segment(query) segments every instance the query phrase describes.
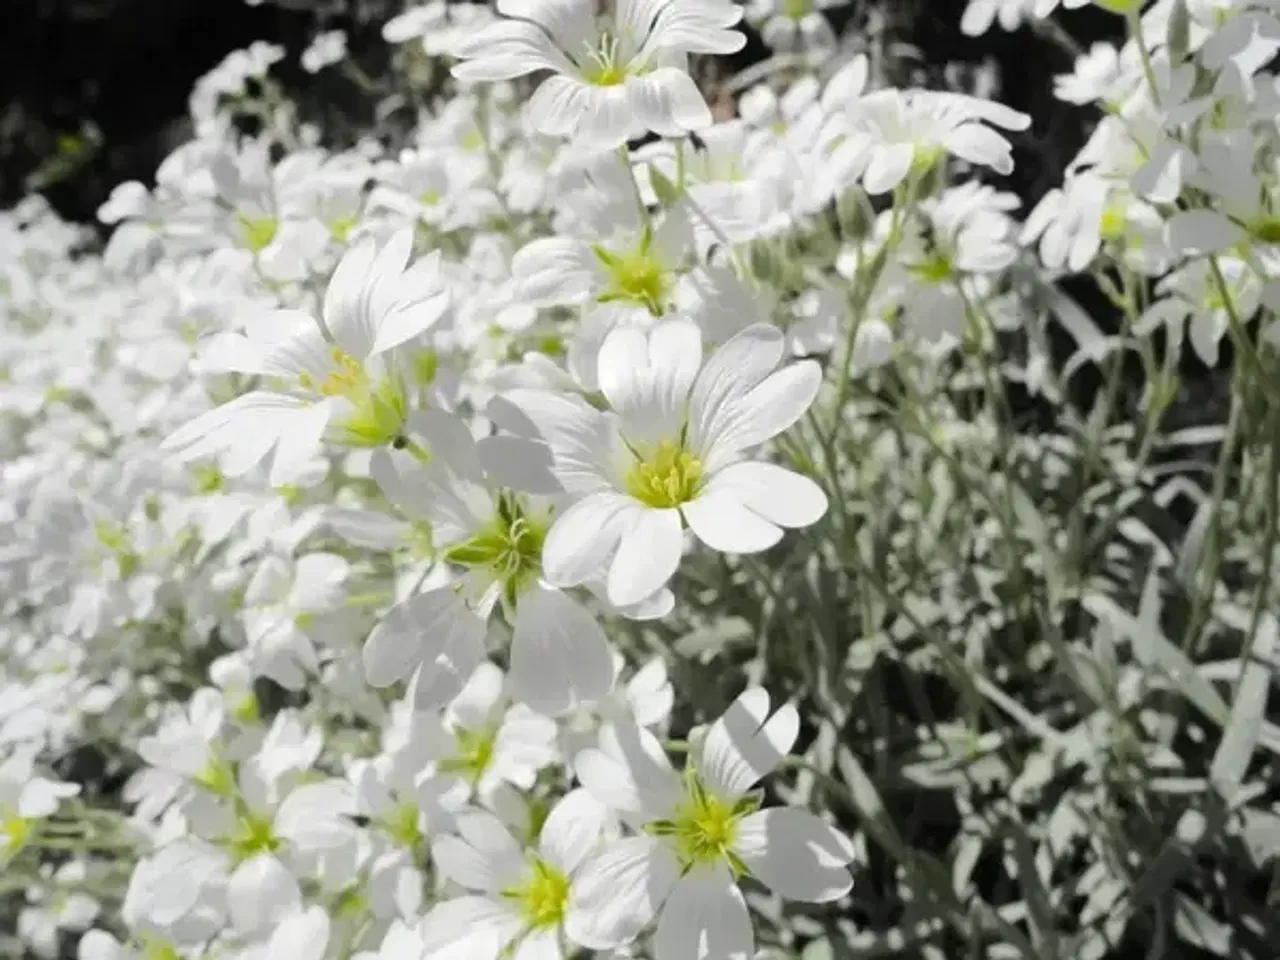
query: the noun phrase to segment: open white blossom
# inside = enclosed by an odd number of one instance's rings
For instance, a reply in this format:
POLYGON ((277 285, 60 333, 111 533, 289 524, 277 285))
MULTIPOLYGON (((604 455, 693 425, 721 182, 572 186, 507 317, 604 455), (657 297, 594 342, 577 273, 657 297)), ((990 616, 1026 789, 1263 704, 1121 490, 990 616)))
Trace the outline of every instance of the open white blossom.
POLYGON ((710 125, 712 117, 704 99, 686 70, 687 54, 724 54, 738 51, 746 41, 742 34, 731 29, 742 17, 742 8, 725 0, 618 0, 609 17, 597 19, 595 0, 499 0, 498 10, 506 18, 479 33, 455 52, 464 61, 453 68, 454 77, 475 81, 507 80, 541 70, 551 70, 527 105, 534 130, 551 136, 572 136, 604 149, 651 131, 670 136, 710 125))
MULTIPOLYGON (((574 501, 547 532, 543 555, 543 568, 550 582, 568 586, 586 582, 607 564, 606 590, 611 603, 623 607, 638 603, 666 585, 680 564, 685 526, 711 548, 732 553, 755 553, 777 544, 785 528, 800 528, 816 522, 827 509, 827 497, 812 480, 773 464, 747 458, 747 453, 793 425, 811 405, 821 380, 818 365, 804 361, 778 369, 785 343, 777 329, 762 325, 747 328, 703 361, 700 330, 689 321, 669 320, 647 333, 626 327, 610 333, 600 351, 600 386, 610 408, 604 412, 571 398, 533 390, 510 391, 493 414, 547 443, 551 472, 574 501)), ((515 478, 519 466, 508 461, 494 466, 515 478)))

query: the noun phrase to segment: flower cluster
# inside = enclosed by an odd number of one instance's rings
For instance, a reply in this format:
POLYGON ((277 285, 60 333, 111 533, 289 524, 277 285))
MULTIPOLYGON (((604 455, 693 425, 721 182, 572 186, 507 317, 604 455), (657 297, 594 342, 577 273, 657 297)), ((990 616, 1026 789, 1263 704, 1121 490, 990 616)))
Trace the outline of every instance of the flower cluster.
MULTIPOLYGON (((1266 67, 1280 46, 1275 7, 1252 0, 1105 5, 1128 18, 1130 40, 1091 49, 1057 85, 1060 99, 1106 111, 1062 183, 1019 220, 1019 198, 980 179, 1009 173, 1030 116, 970 93, 890 87, 831 27, 831 0, 500 0, 494 5, 412 7, 385 25, 401 79, 426 106, 394 150, 372 138, 340 152, 268 96, 262 134, 241 136, 225 114, 282 56, 266 44, 235 55, 202 81, 190 100, 195 136, 165 159, 152 186, 121 184, 99 214, 114 230, 102 255, 76 253, 84 238, 35 198, 0 216, 0 505, 7 533, 0 558, 0 896, 20 896, 22 940, 46 956, 71 932, 83 960, 546 960, 593 955, 678 960, 740 960, 799 947, 781 903, 838 904, 868 856, 859 822, 810 801, 836 789, 872 823, 861 778, 833 761, 848 714, 840 684, 859 666, 845 648, 798 656, 806 705, 764 667, 772 624, 756 624, 762 651, 749 669, 728 659, 719 700, 692 703, 680 683, 711 608, 760 585, 770 621, 789 616, 769 571, 783 569, 813 622, 879 630, 871 599, 849 604, 840 584, 889 566, 863 548, 878 506, 853 500, 881 481, 908 441, 863 444, 855 413, 911 397, 909 430, 944 454, 916 511, 939 531, 948 524, 949 456, 990 443, 989 420, 938 411, 954 370, 990 370, 1002 336, 1024 334, 1022 365, 1007 372, 1032 394, 1058 399, 1042 323, 1061 322, 1080 346, 1069 367, 1121 354, 1054 286, 1063 275, 1096 272, 1142 349, 1149 388, 1139 414, 1153 431, 1169 403, 1182 339, 1209 366, 1230 334, 1239 367, 1257 388, 1279 327, 1246 328, 1280 306, 1280 85, 1266 67), (742 90, 734 118, 715 120, 690 63, 741 49, 744 14, 799 73, 742 90), (129 774, 114 796, 56 761, 84 743, 115 744, 103 769, 129 774), (429 90, 414 85, 424 62, 450 71, 429 90)), ((972 0, 965 31, 1050 15, 1054 2, 972 0)), ((310 73, 349 65, 344 35, 327 32, 304 55, 310 73)), ((1075 603, 1062 563, 1034 566, 1053 604, 1075 603)), ((1029 499, 1006 485, 997 505, 1031 528, 1029 499)))

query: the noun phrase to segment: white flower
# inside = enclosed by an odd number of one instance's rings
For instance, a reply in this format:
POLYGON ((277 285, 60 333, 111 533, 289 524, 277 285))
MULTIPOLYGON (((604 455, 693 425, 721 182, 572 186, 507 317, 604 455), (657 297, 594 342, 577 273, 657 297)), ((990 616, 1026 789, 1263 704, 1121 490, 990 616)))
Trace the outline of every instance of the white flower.
POLYGON ((323 960, 329 941, 331 926, 330 917, 323 907, 316 905, 290 913, 271 931, 268 941, 261 947, 249 952, 241 960, 274 960, 279 957, 288 957, 292 960, 323 960))
POLYGON ((760 809, 760 796, 751 789, 779 765, 797 738, 800 718, 790 704, 770 716, 770 696, 760 687, 745 691, 711 727, 694 750, 683 775, 674 771, 655 737, 635 727, 616 727, 600 749, 585 750, 575 764, 583 786, 637 832, 636 836, 608 843, 585 863, 572 886, 566 928, 572 940, 592 949, 610 949, 629 943, 657 917, 653 943, 655 960, 695 955, 710 960, 752 957, 754 939, 747 907, 735 880, 747 873, 787 899, 815 902, 835 901, 849 891, 853 882, 845 866, 855 857, 849 840, 809 812, 791 808, 760 809))
POLYGON ((505 956, 560 958, 565 956, 561 945, 572 880, 580 865, 594 851, 609 820, 608 811, 585 790, 568 792, 548 813, 534 849, 525 850, 496 816, 481 810, 458 817, 459 836, 444 835, 433 844, 432 855, 437 868, 449 879, 472 892, 437 905, 425 918, 419 931, 430 956, 464 956, 470 960, 493 960, 505 956))
POLYGON ((1089 51, 1075 60, 1072 73, 1054 77, 1054 93, 1057 98, 1073 104, 1086 104, 1098 101, 1110 104, 1121 104, 1131 95, 1136 85, 1145 82, 1142 76, 1141 64, 1136 47, 1127 46, 1119 50, 1111 44, 1100 42, 1092 44, 1089 51))
MULTIPOLYGON (((225 760, 220 754, 215 743, 220 736, 226 718, 222 700, 216 689, 206 687, 196 691, 182 710, 171 713, 152 735, 144 737, 138 742, 138 753, 153 769, 141 772, 135 779, 147 775, 152 782, 151 790, 156 788, 157 774, 166 774, 180 778, 171 784, 167 795, 171 798, 184 781, 218 790, 226 783, 229 775, 225 760)), ((131 789, 146 789, 141 785, 135 787, 131 782, 131 789)))
POLYGON ((322 617, 341 608, 346 598, 346 581, 350 571, 348 561, 333 553, 310 553, 293 562, 290 558, 274 555, 264 557, 246 588, 244 621, 252 668, 257 674, 271 678, 287 689, 300 690, 319 670, 318 654, 311 633, 317 626, 323 627, 322 617))
POLYGON ((459 694, 441 715, 419 713, 413 722, 418 726, 414 734, 423 737, 423 747, 432 759, 432 770, 437 777, 453 779, 467 788, 467 792, 487 804, 505 783, 526 791, 531 788, 539 771, 556 759, 556 723, 520 704, 511 705, 505 694, 503 673, 496 665, 486 662, 479 666, 459 694))
POLYGON ((724 0, 618 0, 613 16, 597 20, 595 0, 499 0, 498 11, 507 18, 481 31, 454 51, 464 62, 453 67, 454 77, 475 81, 507 80, 545 69, 554 73, 537 88, 527 107, 534 129, 550 136, 572 136, 602 148, 615 147, 648 131, 673 136, 711 124, 711 113, 686 68, 687 53, 726 54, 740 50, 746 39, 731 28, 741 19, 741 8, 724 0))
POLYGON ((301 62, 304 69, 310 73, 317 73, 326 67, 341 62, 347 56, 347 40, 345 32, 341 30, 321 32, 314 39, 311 44, 302 54, 301 62))
POLYGON ((0 864, 32 839, 40 821, 56 813, 61 801, 79 794, 80 786, 38 776, 34 771, 34 751, 24 750, 15 753, 0 764, 0 864))
POLYGON ((402 13, 387 21, 382 30, 382 38, 390 44, 400 44, 423 38, 429 33, 447 23, 448 15, 446 0, 433 0, 418 6, 411 6, 402 13))
POLYGON ((1008 213, 1019 204, 1018 197, 970 181, 920 205, 923 222, 910 224, 883 281, 892 291, 888 296, 901 304, 903 323, 922 340, 931 343, 963 339, 971 303, 984 301, 991 293, 991 277, 1011 265, 1017 257, 1016 228, 1008 213))
POLYGON ((821 11, 844 5, 848 0, 749 0, 748 17, 754 23, 759 24, 764 42, 771 48, 778 51, 802 50, 810 55, 818 63, 836 51, 837 38, 830 24, 821 11))
POLYGON ((282 380, 281 390, 254 390, 199 417, 169 436, 161 447, 185 462, 216 454, 229 477, 245 474, 274 450, 271 478, 273 485, 287 483, 308 462, 328 432, 341 444, 368 447, 389 444, 400 434, 410 403, 404 374, 391 351, 423 332, 442 316, 448 304, 447 290, 437 281, 438 260, 430 256, 406 270, 412 246, 412 232, 403 230, 378 250, 370 239, 350 247, 330 279, 324 300, 323 325, 301 311, 282 310, 248 324, 246 334, 229 334, 213 340, 206 354, 205 369, 256 374, 282 380))
MULTIPOLYGON (((986 33, 994 23, 998 22, 1001 28, 1007 32, 1013 32, 1026 21, 1039 20, 1050 16, 1059 4, 1059 0, 970 0, 960 21, 960 30, 967 36, 980 36, 986 33)), ((1091 0, 1062 0, 1062 6, 1067 9, 1075 9, 1087 5, 1091 0)))
MULTIPOLYGON (((407 507, 430 521, 435 544, 443 561, 462 571, 458 580, 415 596, 394 607, 368 638, 363 658, 370 683, 385 687, 417 669, 416 698, 421 709, 438 705, 454 696, 483 656, 484 625, 497 605, 512 629, 508 683, 515 698, 544 714, 555 715, 595 703, 610 692, 613 678, 609 644, 594 616, 567 595, 544 581, 541 562, 543 542, 550 524, 550 505, 543 500, 498 488, 487 479, 481 465, 481 452, 464 423, 445 414, 422 414, 416 421, 426 442, 443 465, 428 471, 411 459, 397 463, 387 451, 380 451, 372 467, 384 490, 410 500, 407 507)), ((537 460, 540 449, 531 441, 506 436, 495 441, 502 456, 515 461, 537 460)))
POLYGON ((635 724, 643 728, 665 730, 674 702, 674 689, 669 679, 664 659, 654 657, 623 684, 618 682, 626 661, 614 650, 614 688, 610 695, 594 706, 580 710, 562 720, 561 731, 562 753, 571 758, 585 748, 596 745, 600 728, 611 723, 635 724))
POLYGON ((1062 187, 1049 190, 1031 212, 1021 231, 1021 243, 1037 242, 1039 256, 1045 267, 1055 271, 1066 269, 1074 273, 1084 271, 1098 254, 1104 239, 1113 239, 1124 232, 1123 207, 1109 207, 1109 198, 1113 188, 1106 179, 1087 173, 1066 179, 1062 187), (1116 211, 1109 218, 1108 209, 1116 211))
MULTIPOLYGON (((746 453, 790 427, 811 405, 822 380, 819 366, 808 360, 776 370, 784 351, 784 335, 768 325, 753 325, 728 341, 703 363, 701 335, 695 324, 679 319, 661 322, 647 334, 632 328, 618 328, 606 338, 599 357, 600 387, 611 408, 604 412, 574 398, 536 390, 514 390, 491 409, 491 416, 541 438, 549 445, 552 471, 574 502, 553 524, 544 544, 543 571, 549 582, 567 587, 597 578, 606 566, 606 596, 618 608, 638 603, 663 588, 679 566, 686 524, 708 547, 730 553, 755 553, 778 543, 784 529, 814 524, 826 511, 827 497, 813 481, 773 464, 745 459, 746 453)), ((518 465, 495 463, 493 467, 514 476, 518 465)))
POLYGON ((1160 323, 1166 325, 1173 336, 1180 341, 1185 322, 1186 334, 1198 358, 1212 368, 1219 363, 1219 343, 1229 327, 1231 313, 1243 318, 1252 316, 1262 303, 1263 291, 1261 280, 1249 264, 1233 256, 1222 256, 1216 261, 1224 283, 1220 288, 1208 260, 1196 260, 1163 278, 1156 287, 1157 294, 1168 295, 1149 306, 1138 326, 1141 332, 1148 332, 1160 323))
POLYGON ((826 182, 848 185, 858 180, 869 194, 889 193, 913 174, 922 175, 949 153, 972 164, 985 166, 1006 175, 1013 171, 1012 146, 994 127, 1016 132, 1028 129, 1031 117, 999 103, 963 94, 916 89, 906 90, 887 89, 864 95, 842 105, 837 125, 825 135, 836 143, 819 177, 826 182))
POLYGON ((222 851, 195 838, 185 838, 169 844, 157 852, 138 861, 130 878, 121 909, 121 918, 127 926, 163 939, 195 941, 211 937, 227 926, 226 885, 228 858, 222 851))

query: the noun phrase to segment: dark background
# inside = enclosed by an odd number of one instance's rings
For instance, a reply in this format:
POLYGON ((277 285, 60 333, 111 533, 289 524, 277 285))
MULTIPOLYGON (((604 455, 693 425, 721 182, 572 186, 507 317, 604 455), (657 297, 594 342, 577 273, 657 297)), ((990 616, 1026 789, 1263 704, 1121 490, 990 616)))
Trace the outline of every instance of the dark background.
MULTIPOLYGON (((0 4, 0 208, 8 207, 34 188, 44 193, 63 217, 87 223, 115 184, 132 178, 148 182, 161 159, 183 138, 187 99, 194 82, 230 52, 261 39, 284 45, 289 53, 278 67, 287 88, 305 102, 319 84, 296 66, 298 56, 318 29, 348 29, 352 53, 360 60, 385 56, 379 25, 401 8, 401 0, 286 0, 251 8, 241 0, 3 0, 0 4)), ((997 28, 981 39, 964 38, 957 29, 966 0, 882 0, 879 12, 859 1, 833 15, 841 23, 853 18, 855 29, 874 18, 885 21, 893 39, 919 51, 906 56, 909 69, 931 85, 946 86, 956 73, 987 64, 996 68, 1002 100, 1035 116, 1035 127, 1018 141, 1018 170, 1007 184, 1032 202, 1059 179, 1064 166, 1082 142, 1091 112, 1066 107, 1051 98, 1052 75, 1070 69, 1070 57, 1026 28, 1009 35, 997 28)), ((1088 8, 1059 13, 1060 20, 1083 44, 1115 34, 1119 19, 1088 8)), ((732 66, 739 69, 768 55, 754 36, 732 66)), ((325 90, 326 101, 359 92, 325 90)))

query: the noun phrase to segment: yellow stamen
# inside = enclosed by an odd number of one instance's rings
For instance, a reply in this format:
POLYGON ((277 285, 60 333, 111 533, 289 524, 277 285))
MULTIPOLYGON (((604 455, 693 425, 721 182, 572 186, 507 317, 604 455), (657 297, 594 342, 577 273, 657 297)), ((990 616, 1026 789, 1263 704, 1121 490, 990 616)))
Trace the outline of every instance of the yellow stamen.
POLYGON ((625 478, 625 490, 643 504, 658 509, 677 507, 694 499, 702 479, 703 469, 701 461, 682 446, 669 442, 661 443, 652 454, 634 465, 625 478))

